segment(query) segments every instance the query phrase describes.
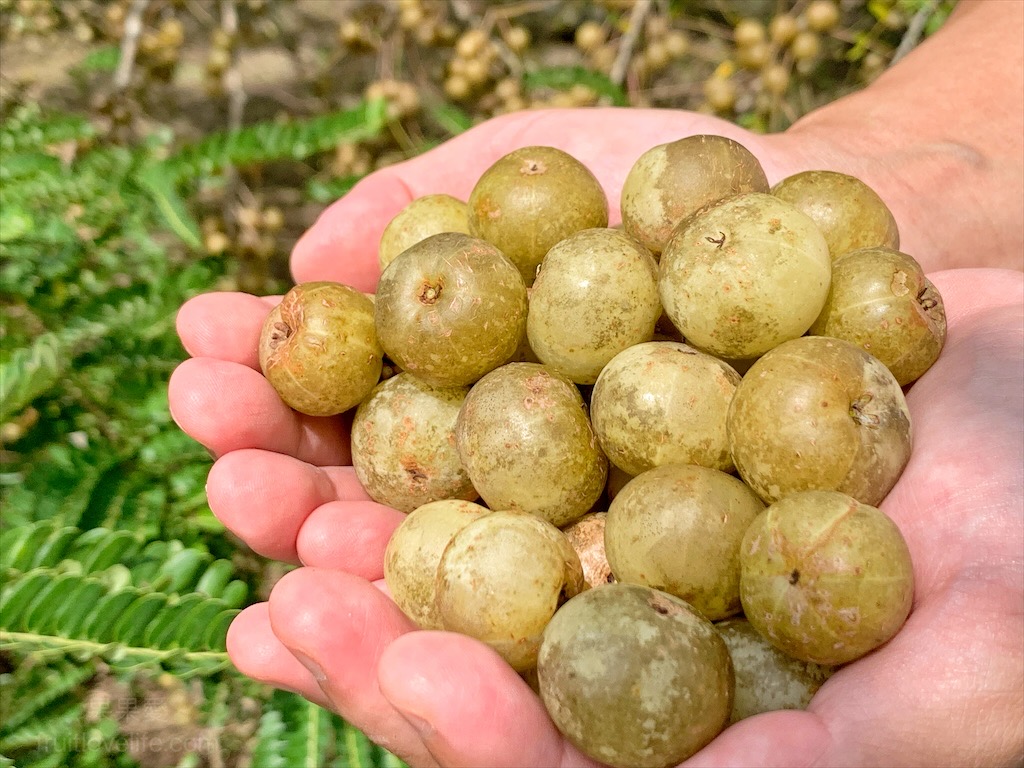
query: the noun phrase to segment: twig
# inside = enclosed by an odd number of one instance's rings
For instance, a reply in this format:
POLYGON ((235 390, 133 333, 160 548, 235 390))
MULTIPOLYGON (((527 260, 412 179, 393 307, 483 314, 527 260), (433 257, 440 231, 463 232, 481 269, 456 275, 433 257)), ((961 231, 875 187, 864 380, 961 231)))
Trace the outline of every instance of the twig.
POLYGON ((919 42, 928 21, 935 11, 937 4, 937 0, 929 0, 913 16, 889 65, 892 66, 909 53, 919 42))
POLYGON ((621 39, 618 52, 609 73, 609 78, 614 84, 622 86, 634 48, 638 40, 645 19, 651 7, 651 0, 636 0, 631 11, 627 29, 621 39))
MULTIPOLYGON (((242 77, 237 65, 237 57, 232 53, 229 65, 223 75, 223 85, 228 97, 228 129, 234 131, 241 127, 244 109, 247 98, 243 85, 242 77)), ((237 39, 238 25, 238 18, 235 0, 221 0, 220 4, 221 16, 221 26, 229 40, 237 39)))
POLYGON ((123 91, 129 85, 138 47, 138 43, 142 28, 142 19, 151 0, 134 0, 125 18, 124 27, 124 35, 121 42, 120 56, 114 76, 113 83, 115 91, 123 91))

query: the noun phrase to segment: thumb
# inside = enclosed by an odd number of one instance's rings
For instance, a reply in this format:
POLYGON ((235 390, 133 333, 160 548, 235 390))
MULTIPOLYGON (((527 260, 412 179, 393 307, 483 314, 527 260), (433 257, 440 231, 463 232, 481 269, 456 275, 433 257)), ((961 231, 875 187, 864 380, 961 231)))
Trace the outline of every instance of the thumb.
POLYGON ((819 764, 832 747, 832 737, 820 717, 810 711, 780 710, 762 714, 740 721, 726 729, 710 744, 682 764, 681 768, 722 768, 740 766, 747 768, 807 768, 819 764))

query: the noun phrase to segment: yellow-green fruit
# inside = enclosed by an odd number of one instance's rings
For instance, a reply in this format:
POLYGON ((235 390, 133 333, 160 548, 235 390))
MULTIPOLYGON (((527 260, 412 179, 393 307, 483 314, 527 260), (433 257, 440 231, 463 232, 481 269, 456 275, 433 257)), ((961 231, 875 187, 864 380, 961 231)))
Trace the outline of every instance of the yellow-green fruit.
POLYGON ((744 613, 758 632, 776 647, 796 659, 828 666, 854 661, 892 638, 904 623, 911 609, 914 589, 913 569, 909 549, 897 526, 881 511, 838 492, 808 491, 787 496, 769 507, 747 530, 741 549, 741 591, 744 613))
POLYGON ((444 629, 468 635, 490 645, 518 672, 535 667, 543 630, 562 603, 586 588, 579 559, 562 532, 547 522, 526 513, 497 511, 469 523, 455 534, 441 556, 436 575, 436 606, 444 629))
POLYGON ((669 463, 697 464, 725 471, 733 469, 726 431, 726 415, 740 376, 729 364, 682 343, 669 341, 653 341, 632 346, 619 353, 601 371, 591 397, 591 419, 602 448, 613 464, 632 475, 669 463))
POLYGON ((657 256, 662 253, 675 228, 681 221, 707 204, 732 195, 747 192, 768 192, 769 186, 765 174, 757 158, 739 143, 725 137, 713 135, 696 135, 650 148, 637 159, 625 179, 621 196, 621 213, 624 229, 657 256))
POLYGON ((442 499, 476 499, 477 494, 459 459, 455 446, 454 428, 459 411, 468 391, 466 387, 434 387, 407 373, 400 373, 380 383, 356 409, 351 430, 353 468, 362 486, 374 500, 404 512, 409 512, 429 502, 442 499))
POLYGON ((735 687, 731 723, 765 712, 786 709, 806 709, 815 693, 833 672, 833 668, 795 659, 780 651, 762 637, 746 618, 731 618, 715 624, 729 649, 735 675, 735 687))
POLYGON ((622 350, 652 338, 661 309, 657 283, 658 267, 651 253, 629 236, 612 228, 582 230, 557 243, 545 256, 530 294, 527 330, 530 346, 541 361, 580 384, 593 384, 606 363, 622 350))
POLYGON ((270 312, 263 326, 259 343, 259 360, 262 371, 284 402, 299 412, 315 416, 327 416, 339 414, 357 405, 376 385, 381 374, 383 353, 374 328, 374 303, 363 294, 347 285, 322 281, 299 284, 286 293, 280 304, 270 312))
POLYGON ((728 412, 727 429, 731 453, 740 476, 764 501, 771 503, 793 492, 816 489, 839 491, 868 504, 878 504, 895 484, 910 457, 912 436, 910 416, 901 387, 885 365, 849 341, 809 335, 781 345, 757 360, 740 382, 728 412))
POLYGON ((419 507, 409 514, 393 533, 385 551, 384 562, 384 577, 390 594, 395 603, 422 629, 442 629, 441 621, 436 609, 436 572, 443 552, 455 534, 469 523, 491 513, 488 509, 471 501, 450 499, 430 502, 419 507))
POLYGON ((590 170, 570 155, 553 147, 531 146, 516 150, 502 157, 483 174, 474 187, 468 200, 470 228, 473 234, 497 246, 518 268, 527 285, 532 285, 538 266, 550 248, 573 233, 586 229, 608 226, 608 204, 604 190, 590 170))
POLYGON ((486 375, 472 388, 463 405, 456 423, 456 445, 461 459, 475 487, 490 508, 530 512, 558 526, 567 525, 590 510, 603 491, 607 475, 607 460, 597 443, 580 392, 570 380, 543 365, 531 363, 509 363, 486 375))
POLYGON ((381 272, 385 269, 396 256, 408 248, 432 235, 447 232, 457 232, 469 234, 468 209, 465 202, 446 194, 430 194, 415 199, 399 212, 389 223, 382 234, 378 255, 381 272))
POLYGON ((895 249, 899 247, 899 234, 895 219, 883 200, 873 189, 855 177, 832 171, 817 170, 798 173, 780 181, 770 190, 773 195, 795 206, 812 218, 824 236, 833 260, 848 251, 869 247, 882 246, 895 249))
POLYGON ((503 363, 515 353, 525 333, 527 309, 526 287, 514 265, 492 244, 461 233, 441 233, 427 238, 398 255, 381 276, 376 293, 375 327, 383 349, 402 369, 435 386, 466 386, 503 363))
POLYGON ((565 603, 545 629, 537 665, 541 699, 556 726, 579 750, 600 763, 621 768, 664 768, 682 761, 710 742, 728 723, 733 690, 733 674, 728 649, 713 625, 682 599, 650 588, 631 584, 608 584, 584 592, 565 603))
POLYGON ((769 194, 746 192, 710 205, 681 223, 661 257, 659 289, 665 312, 691 345, 716 356, 733 359, 755 358, 785 341, 802 336, 814 321, 824 305, 830 283, 831 261, 825 240, 812 219, 795 207, 769 194))
POLYGON ((605 525, 605 553, 617 581, 648 586, 674 595, 685 600, 711 620, 722 619, 740 612, 740 578, 739 555, 740 543, 747 528, 765 507, 759 498, 738 479, 720 471, 694 465, 672 464, 642 473, 626 484, 611 503, 605 525))
POLYGON ((920 377, 937 359, 945 343, 946 321, 943 300, 935 286, 926 278, 919 263, 909 255, 882 246, 847 252, 833 262, 832 283, 824 308, 810 330, 812 334, 840 338, 853 342, 882 361, 891 371, 902 387, 920 377))

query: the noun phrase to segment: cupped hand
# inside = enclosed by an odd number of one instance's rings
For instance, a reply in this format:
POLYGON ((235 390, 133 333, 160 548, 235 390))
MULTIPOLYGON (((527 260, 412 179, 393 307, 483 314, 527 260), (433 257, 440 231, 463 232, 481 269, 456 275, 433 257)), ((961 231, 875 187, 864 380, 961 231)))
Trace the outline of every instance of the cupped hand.
MULTIPOLYGON (((330 708, 414 765, 560 766, 592 764, 559 736, 531 689, 488 648, 468 638, 446 633, 416 631, 387 595, 382 580, 383 548, 404 515, 369 499, 353 475, 345 420, 302 417, 284 406, 259 372, 255 342, 272 301, 240 294, 208 294, 185 304, 178 318, 179 333, 190 355, 170 380, 170 406, 178 423, 217 457, 208 481, 209 504, 224 524, 263 556, 304 565, 279 581, 267 602, 243 610, 228 633, 229 653, 240 671, 330 708)), ((1019 272, 961 270, 930 275, 946 299, 950 333, 944 355, 907 395, 916 431, 914 456, 883 507, 896 521, 910 544, 917 580, 914 609, 904 630, 885 647, 840 671, 819 691, 807 712, 784 711, 758 716, 731 727, 689 762, 693 765, 1006 764, 1021 760, 1024 621, 1021 559, 1024 365, 1021 346, 1024 280, 1019 272)), ((327 211, 295 248, 292 265, 296 280, 334 279, 371 291, 377 278, 376 243, 389 219, 415 196, 442 191, 465 199, 476 178, 497 158, 519 145, 550 144, 567 150, 593 170, 609 194, 614 222, 620 187, 633 160, 651 146, 695 133, 717 133, 737 139, 760 158, 771 183, 802 168, 859 171, 847 148, 793 134, 759 137, 713 118, 678 112, 591 110, 523 113, 489 122, 417 159, 375 173, 327 211)), ((904 231, 904 249, 913 254, 914 231, 904 231)))

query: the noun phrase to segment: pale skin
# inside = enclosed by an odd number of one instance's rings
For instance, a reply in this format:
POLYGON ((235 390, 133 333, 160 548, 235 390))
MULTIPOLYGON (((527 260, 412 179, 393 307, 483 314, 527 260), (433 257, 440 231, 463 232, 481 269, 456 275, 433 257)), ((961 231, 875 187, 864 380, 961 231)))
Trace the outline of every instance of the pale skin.
MULTIPOLYGON (((1024 760, 1024 490, 1024 127, 1022 123, 1024 2, 989 2, 960 6, 946 27, 868 89, 812 113, 786 133, 759 137, 720 120, 690 113, 630 110, 530 112, 492 120, 419 158, 375 173, 327 211, 294 248, 292 266, 295 280, 333 279, 371 291, 377 279, 376 245, 388 220, 415 196, 442 191, 466 199, 474 181, 494 160, 517 146, 553 143, 586 163, 603 183, 615 214, 623 179, 635 158, 650 146, 697 133, 720 133, 739 140, 759 157, 772 183, 796 171, 824 168, 856 174, 887 200, 901 227, 901 249, 919 259, 944 297, 950 330, 941 359, 907 393, 916 436, 911 462, 882 507, 898 524, 912 551, 916 582, 913 613, 895 640, 837 673, 816 695, 808 710, 768 713, 733 725, 685 764, 694 766, 1015 765, 1024 760)), ((207 484, 211 509, 261 556, 303 565, 277 582, 268 602, 246 608, 231 626, 227 645, 234 664, 249 677, 295 691, 339 714, 415 766, 593 766, 561 737, 530 688, 488 648, 462 635, 416 631, 382 589, 383 547, 404 515, 367 499, 350 468, 345 420, 301 417, 283 405, 259 372, 256 352, 259 329, 274 299, 225 292, 197 297, 181 308, 178 330, 190 356, 171 377, 170 404, 177 423, 217 457, 207 484)))

